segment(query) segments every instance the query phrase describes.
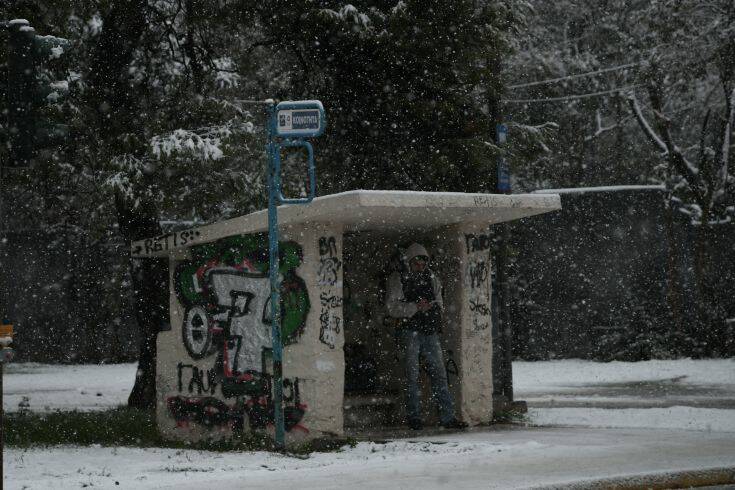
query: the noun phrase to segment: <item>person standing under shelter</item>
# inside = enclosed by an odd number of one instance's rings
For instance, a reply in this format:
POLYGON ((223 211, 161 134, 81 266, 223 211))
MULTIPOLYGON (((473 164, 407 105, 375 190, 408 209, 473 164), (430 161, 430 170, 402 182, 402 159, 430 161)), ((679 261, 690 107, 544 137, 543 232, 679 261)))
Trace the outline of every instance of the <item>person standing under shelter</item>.
POLYGON ((419 357, 424 356, 431 383, 433 399, 438 403, 441 427, 462 429, 468 426, 455 417, 453 398, 449 391, 439 336, 441 326, 443 303, 441 293, 441 284, 437 276, 429 267, 429 256, 422 244, 412 243, 406 251, 405 258, 408 265, 408 272, 395 271, 388 278, 386 288, 386 309, 389 316, 400 319, 398 335, 404 355, 406 375, 406 396, 408 424, 411 429, 418 430, 423 428, 421 413, 419 385, 419 357))

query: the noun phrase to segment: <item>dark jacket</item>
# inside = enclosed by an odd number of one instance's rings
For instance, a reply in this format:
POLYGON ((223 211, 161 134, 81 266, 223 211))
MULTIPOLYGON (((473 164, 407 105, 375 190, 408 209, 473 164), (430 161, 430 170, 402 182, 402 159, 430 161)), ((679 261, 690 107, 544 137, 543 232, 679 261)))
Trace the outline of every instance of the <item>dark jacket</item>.
MULTIPOLYGON (((437 276, 428 268, 422 273, 407 273, 393 272, 387 280, 386 303, 386 311, 389 317, 403 320, 399 323, 399 328, 403 328, 424 333, 435 333, 441 331, 441 313, 443 306, 441 294, 441 284, 437 276), (419 312, 416 302, 423 298, 432 303, 432 308, 425 312, 419 312)), ((423 247, 415 247, 415 255, 427 255, 423 247)), ((414 257, 408 256, 408 260, 414 257)))

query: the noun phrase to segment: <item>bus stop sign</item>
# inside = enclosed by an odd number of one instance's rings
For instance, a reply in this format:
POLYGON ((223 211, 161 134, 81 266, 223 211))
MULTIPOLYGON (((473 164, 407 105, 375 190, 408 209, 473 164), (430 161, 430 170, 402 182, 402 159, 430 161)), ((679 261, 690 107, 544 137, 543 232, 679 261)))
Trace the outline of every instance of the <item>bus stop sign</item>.
POLYGON ((286 101, 279 103, 276 107, 276 117, 275 132, 277 136, 293 138, 315 137, 320 135, 324 132, 326 124, 324 109, 320 101, 314 100, 307 100, 305 101, 286 101))

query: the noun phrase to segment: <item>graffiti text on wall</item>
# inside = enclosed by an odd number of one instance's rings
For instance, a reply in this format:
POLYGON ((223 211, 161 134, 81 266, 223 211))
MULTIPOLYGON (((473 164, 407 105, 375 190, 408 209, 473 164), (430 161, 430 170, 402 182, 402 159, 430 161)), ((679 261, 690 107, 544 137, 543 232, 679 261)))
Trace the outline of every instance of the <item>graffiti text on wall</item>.
MULTIPOLYGON (((175 271, 174 284, 177 297, 185 308, 181 329, 182 341, 190 357, 195 360, 213 358, 211 368, 203 369, 192 363, 180 362, 177 366, 177 388, 180 395, 169 399, 168 408, 177 421, 198 422, 208 426, 232 422, 244 409, 251 427, 261 427, 259 420, 269 420, 268 411, 272 414, 269 366, 271 351, 270 281, 267 273, 269 256, 267 234, 229 237, 214 243, 191 247, 192 260, 179 263, 175 271), (236 398, 236 405, 229 405, 215 397, 220 394, 226 399, 236 398), (219 413, 209 425, 208 414, 219 413), (208 395, 202 399, 196 395, 208 395)), ((280 246, 279 266, 282 336, 284 343, 296 342, 303 331, 310 306, 305 282, 295 273, 302 261, 302 250, 295 242, 281 242, 280 246)), ((288 410, 297 425, 304 408, 296 397, 288 410)), ((298 382, 289 382, 298 393, 298 382)))
POLYGON ((178 392, 184 392, 184 381, 188 379, 187 388, 188 393, 195 393, 199 395, 206 393, 214 395, 218 377, 216 371, 211 369, 202 370, 192 364, 186 364, 179 362, 177 365, 177 384, 178 392))
POLYGON ((469 302, 471 312, 475 312, 480 315, 485 316, 490 316, 490 310, 488 305, 476 301, 471 299, 469 302))
POLYGON ((323 286, 336 286, 342 264, 339 258, 337 251, 336 240, 332 235, 331 237, 319 237, 319 267, 317 279, 318 285, 323 286))
POLYGON ((484 261, 470 261, 468 267, 468 273, 470 281, 470 288, 475 289, 482 287, 487 280, 489 272, 488 264, 484 261))
MULTIPOLYGON (((260 396, 254 396, 247 399, 239 397, 236 402, 230 405, 223 401, 212 396, 203 397, 173 396, 167 398, 167 406, 178 427, 189 427, 190 422, 194 422, 210 429, 227 427, 232 430, 243 429, 245 417, 247 418, 249 427, 254 430, 263 429, 274 423, 274 409, 269 382, 260 396)), ((299 378, 292 379, 283 379, 284 390, 283 394, 285 426, 286 430, 299 429, 307 433, 309 431, 299 424, 305 414, 306 406, 300 402, 299 383, 299 378)))
POLYGON ((468 303, 471 321, 471 328, 470 333, 477 333, 489 329, 490 325, 490 301, 489 278, 490 274, 489 257, 489 250, 491 246, 491 239, 486 235, 465 234, 465 239, 467 254, 466 276, 465 283, 468 287, 468 303))
POLYGON ((327 237, 319 237, 319 263, 317 277, 317 283, 321 289, 320 296, 320 331, 319 340, 334 350, 336 344, 336 340, 342 329, 341 305, 343 301, 338 279, 342 265, 338 251, 335 237, 331 236, 327 237))
POLYGON ((182 231, 174 232, 152 238, 145 239, 142 243, 135 244, 132 250, 132 256, 147 256, 158 252, 162 252, 189 244, 201 235, 198 230, 184 230, 182 231))
POLYGON ((474 252, 478 252, 490 249, 492 244, 491 238, 485 234, 476 235, 471 233, 465 235, 466 250, 468 254, 474 252))

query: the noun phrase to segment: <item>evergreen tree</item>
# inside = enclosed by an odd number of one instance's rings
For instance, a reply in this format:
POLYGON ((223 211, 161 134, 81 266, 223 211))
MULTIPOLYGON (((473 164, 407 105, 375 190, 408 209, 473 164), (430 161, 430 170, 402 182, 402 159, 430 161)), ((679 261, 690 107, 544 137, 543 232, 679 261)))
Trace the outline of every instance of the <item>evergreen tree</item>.
MULTIPOLYGON (((112 242, 127 261, 129 242, 162 233, 162 222, 207 223, 262 208, 265 201, 262 106, 243 104, 242 100, 319 98, 326 103, 329 125, 328 135, 317 142, 320 194, 356 188, 380 188, 473 191, 494 189, 493 133, 500 94, 499 61, 517 21, 515 3, 367 1, 353 5, 319 1, 208 2, 203 0, 110 0, 52 4, 20 1, 4 12, 4 18, 27 18, 39 33, 67 37, 72 43, 67 65, 52 75, 69 83, 71 95, 54 103, 54 109, 71 128, 71 138, 40 157, 31 171, 19 172, 2 182, 5 188, 28 196, 16 222, 31 222, 43 229, 71 228, 90 239, 112 242)), ((129 261, 129 291, 141 334, 139 377, 130 399, 132 406, 153 407, 155 340, 159 326, 167 320, 166 265, 152 260, 129 261)), ((287 176, 287 185, 297 190, 303 183, 298 176, 287 176)), ((109 290, 128 281, 108 281, 109 290)))
POLYGON ((508 36, 517 21, 511 4, 484 4, 463 0, 454 2, 402 1, 398 2, 368 1, 340 7, 336 2, 296 2, 288 9, 277 10, 268 3, 264 8, 263 25, 272 11, 276 12, 267 27, 271 38, 280 40, 280 47, 299 71, 290 78, 291 93, 319 98, 326 103, 331 129, 320 146, 320 185, 323 193, 359 188, 472 191, 493 190, 494 163, 493 154, 494 127, 499 115, 490 113, 490 105, 496 106, 502 90, 498 74, 489 63, 508 47, 508 36))

